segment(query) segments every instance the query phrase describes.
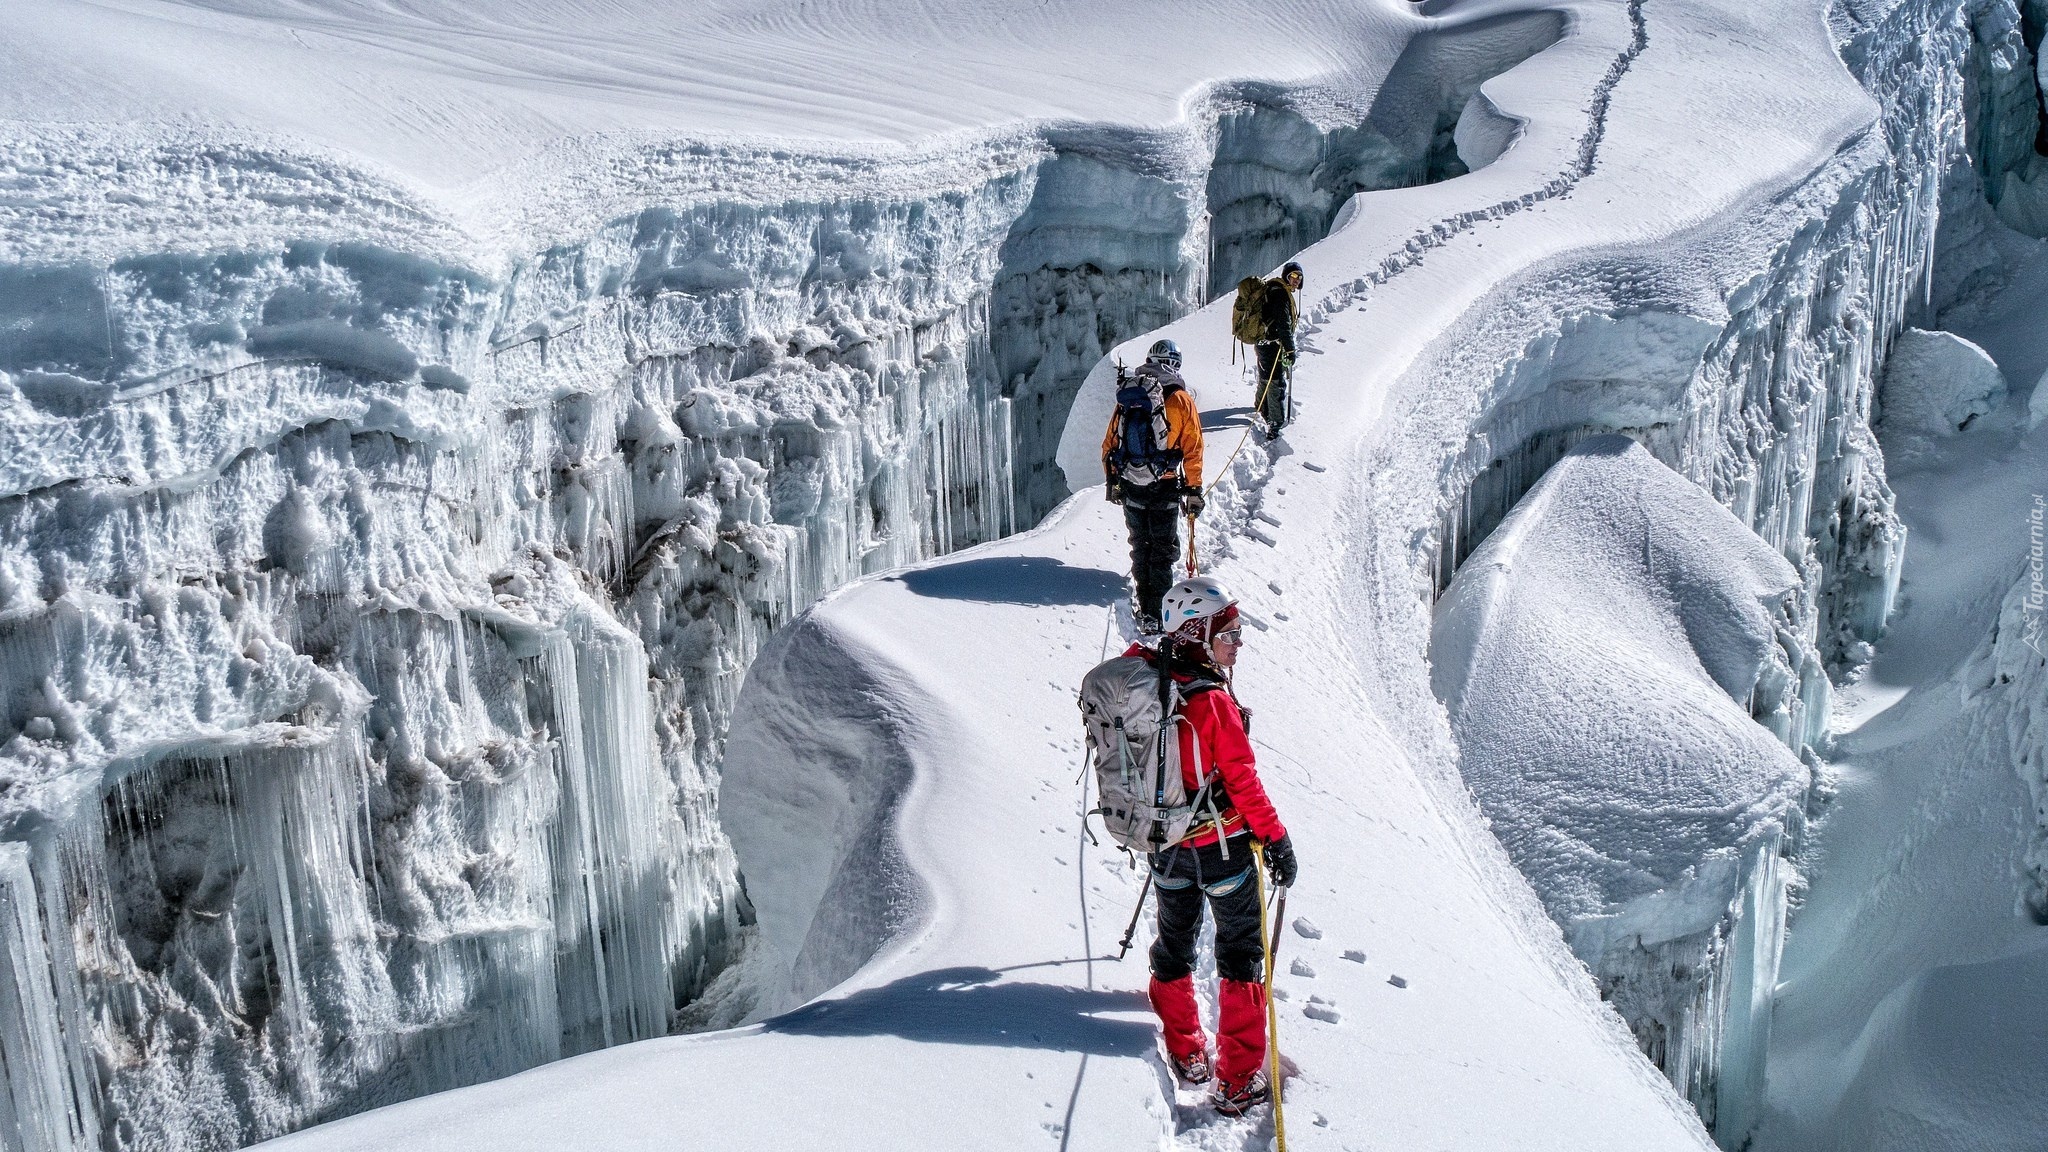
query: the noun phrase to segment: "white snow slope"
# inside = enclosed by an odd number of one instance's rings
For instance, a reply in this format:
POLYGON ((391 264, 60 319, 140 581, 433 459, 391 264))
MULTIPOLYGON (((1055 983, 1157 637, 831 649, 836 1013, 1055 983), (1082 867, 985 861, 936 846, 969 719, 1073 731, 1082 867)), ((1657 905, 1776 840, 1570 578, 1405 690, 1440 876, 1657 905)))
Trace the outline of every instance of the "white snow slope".
MULTIPOLYGON (((1822 4, 1662 0, 1432 3, 1245 5, 1190 19, 1182 8, 879 10, 862 4, 716 7, 677 29, 651 5, 557 9, 307 6, 282 21, 253 6, 66 5, 10 9, 4 73, 12 160, 34 193, 0 202, 9 259, 92 264, 134 253, 365 236, 500 275, 560 273, 560 294, 522 302, 540 350, 593 298, 580 276, 522 260, 551 244, 609 227, 595 271, 631 263, 641 207, 859 194, 901 207, 922 190, 978 228, 1016 208, 1003 182, 1043 140, 1001 126, 1026 116, 1164 122, 1224 75, 1304 84, 1305 99, 1364 105, 1407 34, 1443 21, 1535 10, 1562 14, 1559 40, 1483 86, 1456 143, 1485 166, 1453 181, 1356 196, 1309 249, 1299 421, 1278 449, 1255 443, 1242 418, 1252 393, 1227 341, 1227 298, 1116 348, 1127 361, 1159 334, 1180 340, 1209 425, 1214 494, 1198 539, 1204 566, 1241 593, 1254 629, 1240 676, 1264 771, 1304 864, 1281 934, 1290 1143, 1305 1148, 1708 1148, 1708 1133, 1608 1007, 1466 793, 1427 670, 1431 595, 1480 518, 1474 475, 1589 431, 1634 430, 1787 558, 1832 644, 1874 635, 1888 608, 1898 540, 1880 467, 1858 454, 1871 376, 1931 234, 1935 152, 1959 131, 1949 48, 1968 32, 1941 4, 1900 3, 1877 31, 1879 100, 1844 69, 1822 4), (138 134, 104 122, 164 105, 205 111, 152 135, 141 176, 123 169, 138 134), (368 160, 294 168, 261 147, 291 135, 368 160), (786 140, 684 142, 721 131, 909 144, 800 149, 786 140), (1907 105, 1924 114, 1890 140, 1880 117, 1907 105)), ((1075 400, 1058 456, 1075 496, 1029 533, 853 582, 771 637, 748 676, 725 759, 719 812, 759 919, 745 958, 712 985, 706 1003, 754 1017, 745 1027, 619 1046, 299 1132, 280 1147, 349 1149, 646 1147, 1246 1148, 1264 1146, 1270 1120, 1227 1121, 1173 1093, 1152 1050, 1140 952, 1110 960, 1139 878, 1084 835, 1074 688, 1083 669, 1123 642, 1121 524, 1090 487, 1109 392, 1105 362, 1075 400)), ((468 393, 430 385, 420 361, 381 364, 410 389, 326 417, 393 428, 468 393)), ((500 581, 509 613, 552 594, 602 618, 604 604, 542 553, 500 581)), ((675 292, 709 294, 730 271, 681 233, 647 267, 675 292)), ((786 354, 824 372, 868 351, 862 332, 812 329, 786 354)), ((281 334, 365 360, 326 326, 281 334)), ((1519 60, 1555 21, 1507 25, 1519 60)), ((825 261, 855 279, 873 271, 856 244, 825 261)), ((682 510, 673 524, 710 539, 721 521, 682 510)), ((633 687, 647 669, 627 658, 600 678, 633 687)), ((890 339, 916 348, 949 314, 890 339)), ((676 435, 650 416, 634 438, 676 435)), ((624 643, 601 621, 597 650, 624 643)))

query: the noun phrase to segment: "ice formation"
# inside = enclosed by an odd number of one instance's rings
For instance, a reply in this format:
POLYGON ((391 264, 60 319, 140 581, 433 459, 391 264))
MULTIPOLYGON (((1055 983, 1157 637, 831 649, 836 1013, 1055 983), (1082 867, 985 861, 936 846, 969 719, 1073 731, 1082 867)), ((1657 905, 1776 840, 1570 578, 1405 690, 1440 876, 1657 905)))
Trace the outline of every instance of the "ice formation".
MULTIPOLYGON (((1706 491, 1794 566, 1799 578, 1785 618, 1793 635, 1806 635, 1834 673, 1852 672, 1867 661, 1894 601, 1905 539, 1870 422, 1880 369, 1908 318, 1925 305, 1931 285, 1936 227, 1953 163, 2025 164, 2010 140, 2036 123, 2031 78, 2007 65, 2029 58, 2015 4, 1991 3, 1963 7, 1908 3, 1839 6, 1834 24, 1844 60, 1876 102, 1883 131, 1844 153, 1830 175, 1800 190, 1808 223, 1779 246, 1766 271, 1705 306, 1665 287, 1661 296, 1630 282, 1588 284, 1606 306, 1559 318, 1501 377, 1447 460, 1443 486, 1453 494, 1437 531, 1436 581, 1443 587, 1552 463, 1589 437, 1623 431, 1706 491)), ((1762 1052, 1739 1025, 1724 1035, 1718 1011, 1691 1015, 1688 1034, 1644 1044, 1701 1108, 1724 1147, 1740 1146, 1759 1100, 1762 1052)), ((1657 963, 1586 956, 1603 986, 1670 986, 1703 1005, 1762 974, 1725 963, 1757 954, 1731 950, 1674 982, 1660 977, 1657 963)), ((1800 720, 1771 726, 1802 756, 1824 733, 1829 684, 1818 663, 1795 663, 1800 720)), ((1763 896, 1750 923, 1783 924, 1782 901, 1763 896)), ((1748 873, 1781 888, 1772 850, 1748 873)))
MULTIPOLYGON (((1547 11, 1439 24, 1387 60, 1374 97, 1248 83, 1207 88, 1170 130, 1041 123, 932 145, 813 155, 775 145, 614 137, 565 142, 505 171, 465 220, 372 170, 274 140, 167 130, 143 149, 115 129, 23 124, 2 145, 10 182, 0 266, 0 896, 0 1132, 28 1149, 181 1144, 203 1131, 241 1140, 667 1029, 728 960, 749 914, 715 806, 727 716, 766 634, 838 584, 1030 524, 1066 490, 1050 459, 1076 389, 1104 354, 1365 215, 1354 191, 1414 185, 1483 166, 1545 132, 1491 76, 1564 35, 1566 19, 1547 11)), ((1833 25, 1879 121, 1792 175, 1742 177, 1740 206, 1716 201, 1664 263, 1619 276, 1590 255, 1547 265, 1525 313, 1500 302, 1530 283, 1486 280, 1477 329, 1414 305, 1378 330, 1398 362, 1402 327, 1493 355, 1403 440, 1397 466, 1356 471, 1430 505, 1365 500, 1345 559, 1385 628, 1376 693, 1411 671, 1423 584, 1463 595, 1516 540, 1512 510, 1535 485, 1617 458, 1751 563, 1718 576, 1723 615, 1660 621, 1666 679, 1756 771, 1744 816, 1681 845, 1664 899, 1639 891, 1654 868, 1583 889, 1538 880, 1653 1053, 1732 1145, 1747 1125, 1797 782, 1827 709, 1823 664, 1857 666, 1884 627, 1904 540, 1867 418, 1886 350, 1925 292, 1944 173, 1967 148, 2002 217, 2038 231, 2039 159, 2015 143, 2036 115, 2029 52, 2038 2, 1841 3, 1833 25), (1629 922, 1678 932, 1649 946, 1627 939, 1629 922), (1646 446, 1598 456, 1615 430, 1646 446)), ((1565 164, 1445 215, 1388 207, 1406 234, 1312 291, 1309 333, 1533 205, 1569 218, 1581 183, 1627 189, 1631 152, 1596 160, 1609 131, 1677 137, 1686 126, 1606 116, 1652 37, 1641 5, 1574 12, 1581 33, 1623 29, 1572 103, 1565 164)), ((793 664, 835 640, 821 623, 765 662, 749 723, 819 757, 872 770, 821 805, 736 788, 754 832, 791 806, 819 821, 767 839, 784 892, 860 870, 885 844, 843 839, 834 810, 879 828, 903 797, 895 733, 806 721, 793 664)), ((904 919, 900 891, 860 904, 814 897, 770 911, 760 928, 798 999, 857 969, 904 919)), ((1279 519, 1257 504, 1275 462, 1248 452, 1217 500, 1239 542, 1277 549, 1279 519)), ((1429 759, 1426 699, 1368 700, 1429 759)), ((1643 578, 1610 601, 1629 622, 1673 571, 1617 568, 1643 578)), ((2006 643, 1998 656, 2029 692, 2039 669, 2006 643)), ((2015 707, 2012 722, 2038 748, 2038 712, 2015 707)), ((855 652, 836 664, 856 686, 872 668, 855 652)))
POLYGON ((1755 1120, 1790 869, 1781 858, 1802 824, 1811 773, 1797 753, 1826 716, 1818 656, 1796 622, 1798 576, 1792 566, 1701 489, 1622 436, 1585 440, 1555 464, 1463 566, 1439 602, 1431 660, 1436 689, 1449 711, 1465 779, 1503 842, 1646 1050, 1720 1132, 1740 1134, 1755 1120))
POLYGON ((2037 921, 2048 924, 2048 497, 2035 494, 2026 521, 2028 540, 2024 571, 2005 597, 1993 636, 1971 678, 1977 701, 1989 714, 1991 724, 2001 730, 2010 759, 2032 798, 2033 826, 2024 861, 2024 901, 2037 921))
POLYGON ((1877 426, 1886 436, 1886 447, 1893 457, 1910 453, 1915 443, 1955 433, 1993 410, 2006 398, 2007 385, 1996 363, 1981 348, 1951 333, 1909 328, 1900 334, 1885 364, 1878 395, 1877 426))

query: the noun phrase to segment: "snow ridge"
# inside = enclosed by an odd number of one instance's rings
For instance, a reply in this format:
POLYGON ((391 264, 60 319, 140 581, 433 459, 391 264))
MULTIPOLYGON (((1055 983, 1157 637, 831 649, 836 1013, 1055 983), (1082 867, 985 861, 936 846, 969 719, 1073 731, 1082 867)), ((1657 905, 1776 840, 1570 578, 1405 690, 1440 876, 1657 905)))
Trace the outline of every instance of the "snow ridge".
POLYGON ((1498 220, 1534 205, 1567 195, 1595 168, 1614 91, 1649 44, 1648 27, 1644 12, 1645 0, 1628 0, 1627 11, 1632 36, 1591 92, 1587 123, 1572 162, 1547 182, 1512 199, 1451 214, 1415 231, 1398 252, 1385 258, 1377 268, 1324 294, 1309 312, 1312 323, 1322 323, 1333 313, 1352 307, 1365 307, 1372 291, 1419 264, 1428 252, 1440 247, 1480 223, 1498 220))

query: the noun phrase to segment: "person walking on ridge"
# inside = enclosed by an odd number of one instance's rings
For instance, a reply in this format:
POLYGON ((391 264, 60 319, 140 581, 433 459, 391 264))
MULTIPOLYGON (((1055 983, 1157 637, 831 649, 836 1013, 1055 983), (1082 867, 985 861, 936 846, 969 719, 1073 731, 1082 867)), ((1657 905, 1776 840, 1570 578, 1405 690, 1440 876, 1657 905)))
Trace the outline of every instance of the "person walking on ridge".
POLYGON ((1157 936, 1150 950, 1150 1001, 1162 1025, 1165 1046, 1175 1074, 1185 1084, 1211 1081, 1212 1066, 1192 984, 1197 942, 1205 905, 1214 917, 1219 1016, 1211 1098, 1219 1111, 1234 1116, 1269 1098, 1266 1067, 1267 1009, 1263 970, 1266 943, 1261 930, 1262 885, 1254 863, 1253 840, 1261 842, 1275 884, 1291 887, 1299 871, 1290 839, 1260 780, 1242 712, 1228 681, 1242 646, 1237 600, 1216 580, 1198 577, 1178 583, 1163 599, 1168 630, 1156 651, 1136 643, 1125 655, 1145 658, 1179 684, 1183 703, 1178 728, 1183 783, 1191 797, 1206 778, 1209 795, 1196 803, 1208 816, 1177 843, 1149 855, 1157 896, 1157 936))
POLYGON ((1256 347, 1259 385, 1258 402, 1261 416, 1266 422, 1268 439, 1277 438, 1288 422, 1292 372, 1296 355, 1295 331, 1298 325, 1298 307, 1295 296, 1305 282, 1301 264, 1289 261, 1276 279, 1267 282, 1261 309, 1262 333, 1256 347))
POLYGON ((1152 635, 1160 631, 1160 601, 1173 582, 1173 567, 1179 548, 1178 518, 1197 516, 1203 508, 1202 481, 1203 438, 1200 413, 1179 372, 1183 357, 1174 341, 1163 338, 1153 344, 1144 363, 1127 376, 1119 366, 1117 403, 1101 446, 1108 500, 1122 504, 1129 536, 1136 601, 1134 612, 1139 632, 1152 635))

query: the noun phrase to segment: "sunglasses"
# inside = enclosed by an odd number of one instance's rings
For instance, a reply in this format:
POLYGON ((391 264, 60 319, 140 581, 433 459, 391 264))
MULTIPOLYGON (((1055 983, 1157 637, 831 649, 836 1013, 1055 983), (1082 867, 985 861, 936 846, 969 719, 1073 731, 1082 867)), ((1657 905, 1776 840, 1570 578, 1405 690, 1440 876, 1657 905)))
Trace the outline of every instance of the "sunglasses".
POLYGON ((1211 639, 1215 641, 1226 642, 1234 645, 1241 645, 1241 628, 1233 628, 1218 633, 1211 639))

